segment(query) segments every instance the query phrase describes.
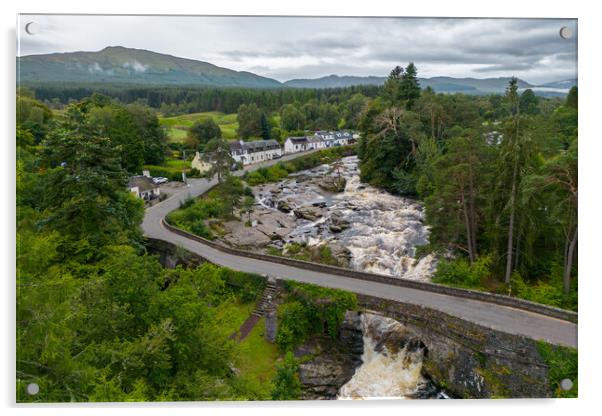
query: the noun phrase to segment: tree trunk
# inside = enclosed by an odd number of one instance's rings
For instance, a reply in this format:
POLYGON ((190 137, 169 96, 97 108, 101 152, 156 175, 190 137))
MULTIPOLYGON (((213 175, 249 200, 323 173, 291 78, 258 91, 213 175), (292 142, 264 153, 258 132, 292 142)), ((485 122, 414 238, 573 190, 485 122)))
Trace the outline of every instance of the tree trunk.
POLYGON ((515 145, 513 151, 515 152, 514 157, 514 162, 510 200, 510 217, 508 233, 507 256, 506 270, 504 282, 509 285, 512 271, 513 240, 514 234, 515 208, 515 204, 517 188, 518 172, 519 148, 518 144, 519 136, 519 111, 517 105, 516 122, 516 130, 515 145))
POLYGON ((470 262, 473 263, 475 259, 474 253, 474 249, 472 241, 472 235, 469 217, 467 204, 465 198, 464 191, 462 190, 461 194, 462 210, 464 214, 465 225, 466 229, 466 235, 468 247, 469 257, 470 262))
MULTIPOLYGON (((474 186, 474 179, 473 174, 472 167, 469 167, 469 212, 471 231, 471 236, 473 252, 473 256, 475 260, 478 255, 476 232, 477 234, 476 217, 475 198, 476 198, 474 186)), ((473 166, 470 163, 469 166, 473 166)))
POLYGON ((514 234, 515 208, 516 179, 518 166, 517 155, 514 169, 513 178, 510 200, 510 216, 508 232, 507 253, 507 259, 505 277, 504 282, 509 285, 512 271, 513 242, 514 234))
POLYGON ((573 236, 570 242, 568 250, 567 257, 565 261, 565 267, 563 279, 564 285, 564 295, 568 295, 570 288, 570 280, 573 261, 573 257, 575 248, 577 241, 577 229, 576 227, 573 236))

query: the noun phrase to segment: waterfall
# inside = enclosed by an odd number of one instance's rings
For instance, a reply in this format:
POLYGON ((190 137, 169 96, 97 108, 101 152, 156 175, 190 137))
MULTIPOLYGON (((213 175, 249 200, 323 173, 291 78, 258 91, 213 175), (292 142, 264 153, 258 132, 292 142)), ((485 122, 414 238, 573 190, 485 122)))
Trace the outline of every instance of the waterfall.
POLYGON ((361 399, 402 399, 418 397, 432 397, 447 398, 443 392, 434 390, 433 386, 428 386, 430 382, 422 375, 422 366, 425 349, 421 343, 411 337, 404 325, 392 319, 364 312, 361 316, 361 323, 364 345, 364 350, 362 356, 363 363, 359 366, 351 379, 339 390, 338 400, 361 399), (420 391, 427 391, 426 386, 430 387, 428 396, 420 395, 420 391))

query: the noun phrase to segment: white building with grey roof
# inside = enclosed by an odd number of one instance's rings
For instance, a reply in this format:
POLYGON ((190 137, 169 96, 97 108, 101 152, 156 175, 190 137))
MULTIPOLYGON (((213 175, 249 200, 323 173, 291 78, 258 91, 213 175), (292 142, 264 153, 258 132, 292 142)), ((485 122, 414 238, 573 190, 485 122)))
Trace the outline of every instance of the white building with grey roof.
POLYGON ((246 165, 257 163, 278 158, 282 156, 282 149, 280 145, 277 141, 272 139, 273 140, 262 140, 245 142, 240 140, 229 143, 232 157, 236 162, 246 165))

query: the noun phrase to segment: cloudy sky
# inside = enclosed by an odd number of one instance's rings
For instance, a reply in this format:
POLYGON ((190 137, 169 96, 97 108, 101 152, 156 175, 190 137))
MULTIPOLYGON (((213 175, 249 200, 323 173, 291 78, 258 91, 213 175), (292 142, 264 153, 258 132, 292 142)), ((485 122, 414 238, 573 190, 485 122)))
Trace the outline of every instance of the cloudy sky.
POLYGON ((18 52, 20 56, 55 52, 96 51, 108 46, 121 46, 144 49, 208 62, 236 70, 245 70, 283 81, 294 78, 313 78, 332 74, 365 76, 370 75, 384 76, 396 65, 414 61, 421 77, 444 76, 483 78, 514 75, 534 84, 577 77, 577 20, 529 19, 441 19, 409 18, 346 18, 143 16, 67 16, 53 15, 39 16, 23 15, 20 20, 18 52), (564 26, 571 28, 574 35, 569 41, 561 38, 558 31, 564 26), (24 31, 25 24, 32 21, 38 25, 38 34, 30 35, 24 31))

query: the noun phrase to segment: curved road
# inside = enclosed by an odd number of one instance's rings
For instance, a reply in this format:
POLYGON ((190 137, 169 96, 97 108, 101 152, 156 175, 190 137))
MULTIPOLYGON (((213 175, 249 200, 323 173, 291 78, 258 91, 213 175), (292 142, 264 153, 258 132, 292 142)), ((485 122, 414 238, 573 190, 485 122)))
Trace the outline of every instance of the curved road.
MULTIPOLYGON (((241 271, 269 275, 292 280, 369 295, 391 300, 420 305, 441 311, 487 327, 509 333, 523 335, 533 339, 542 340, 561 345, 577 348, 577 324, 531 312, 500 305, 409 288, 360 280, 332 274, 321 273, 279 264, 227 254, 169 231, 162 224, 162 218, 180 206, 180 202, 188 198, 200 195, 215 185, 216 180, 194 179, 189 181, 189 186, 179 191, 164 201, 147 209, 142 225, 145 236, 166 241, 182 247, 201 256, 213 263, 241 271)), ((279 159, 247 167, 247 170, 270 165, 282 160, 292 159, 300 155, 290 155, 279 159)), ((244 172, 236 172, 240 175, 244 172)))

